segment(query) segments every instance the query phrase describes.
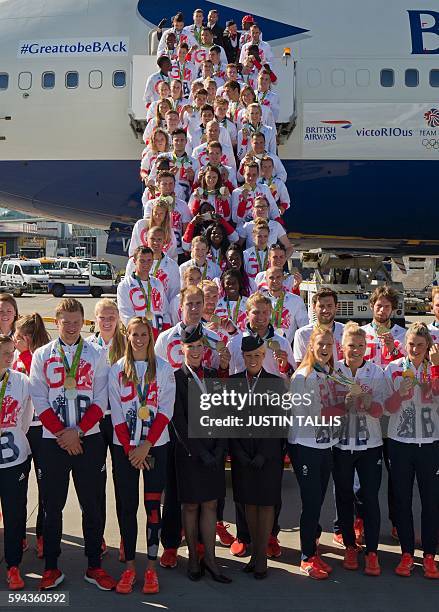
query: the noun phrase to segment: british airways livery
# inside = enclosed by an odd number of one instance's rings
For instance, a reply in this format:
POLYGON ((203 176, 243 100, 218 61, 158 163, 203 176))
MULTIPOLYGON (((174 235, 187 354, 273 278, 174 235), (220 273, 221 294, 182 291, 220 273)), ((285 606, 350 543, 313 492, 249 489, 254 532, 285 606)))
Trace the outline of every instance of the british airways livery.
POLYGON ((324 0, 280 0, 270 3, 259 0, 244 0, 237 11, 226 3, 135 0, 0 0, 0 205, 38 215, 107 229, 113 221, 133 223, 142 215, 139 162, 142 146, 139 127, 146 117, 142 97, 147 76, 158 69, 150 34, 161 19, 182 10, 189 26, 194 8, 218 9, 222 26, 230 18, 239 24, 243 15, 250 12, 262 29, 263 38, 272 45, 281 104, 278 122, 279 154, 288 172, 287 186, 293 203, 285 216, 288 233, 297 247, 399 253, 439 253, 437 186, 439 151, 439 9, 433 0, 340 0, 331 3, 324 0))

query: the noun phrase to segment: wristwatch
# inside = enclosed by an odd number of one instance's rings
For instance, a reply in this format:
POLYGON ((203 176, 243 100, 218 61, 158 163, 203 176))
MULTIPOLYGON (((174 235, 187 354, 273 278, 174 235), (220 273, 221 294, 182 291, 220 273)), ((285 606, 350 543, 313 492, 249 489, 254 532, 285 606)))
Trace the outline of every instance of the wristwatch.
POLYGON ((79 439, 82 440, 84 438, 85 432, 78 426, 76 428, 78 435, 79 439))

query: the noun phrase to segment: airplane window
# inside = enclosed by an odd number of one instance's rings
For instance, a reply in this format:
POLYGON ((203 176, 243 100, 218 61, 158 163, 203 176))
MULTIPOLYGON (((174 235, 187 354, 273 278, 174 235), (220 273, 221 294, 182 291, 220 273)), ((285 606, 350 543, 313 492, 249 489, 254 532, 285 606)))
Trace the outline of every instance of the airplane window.
POLYGON ((335 87, 341 87, 345 86, 345 71, 342 69, 334 69, 332 72, 331 77, 332 85, 335 87))
POLYGON ((381 86, 386 87, 393 87, 395 82, 395 78, 393 69, 382 69, 381 72, 380 78, 381 86))
POLYGON ((98 89, 102 87, 102 72, 99 70, 94 70, 89 73, 89 87, 93 89, 98 89))
POLYGON ((405 85, 408 87, 417 87, 419 84, 419 73, 417 69, 407 69, 405 72, 405 85))
POLYGON ((368 69, 360 69, 356 70, 356 82, 357 86, 361 87, 365 87, 369 86, 370 82, 370 73, 368 69))
POLYGON ((6 90, 8 87, 9 79, 9 75, 6 73, 0 73, 0 90, 6 90))
POLYGON ((113 74, 113 87, 121 88, 125 87, 126 83, 126 72, 124 71, 115 71, 113 74))
POLYGON ((430 71, 430 86, 433 87, 439 87, 439 71, 438 69, 434 69, 430 71))
POLYGON ((77 88, 79 84, 79 73, 75 71, 71 71, 66 73, 65 80, 66 88, 77 88))
POLYGON ((320 70, 316 69, 309 69, 307 74, 307 78, 309 87, 319 87, 321 84, 321 75, 320 70))
POLYGON ((31 88, 32 84, 32 74, 29 72, 20 72, 18 78, 18 86, 20 90, 28 90, 31 88))
POLYGON ((42 87, 45 89, 53 89, 55 86, 55 73, 53 72, 44 72, 42 76, 42 87))

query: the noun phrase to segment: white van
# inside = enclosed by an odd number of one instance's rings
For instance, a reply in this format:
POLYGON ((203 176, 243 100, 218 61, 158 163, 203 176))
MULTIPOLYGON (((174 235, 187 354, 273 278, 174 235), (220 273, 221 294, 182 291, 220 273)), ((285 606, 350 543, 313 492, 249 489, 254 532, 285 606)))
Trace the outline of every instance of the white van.
POLYGON ((48 293, 48 287, 49 277, 39 260, 31 260, 11 259, 3 261, 0 273, 0 284, 16 296, 20 296, 24 293, 48 293))

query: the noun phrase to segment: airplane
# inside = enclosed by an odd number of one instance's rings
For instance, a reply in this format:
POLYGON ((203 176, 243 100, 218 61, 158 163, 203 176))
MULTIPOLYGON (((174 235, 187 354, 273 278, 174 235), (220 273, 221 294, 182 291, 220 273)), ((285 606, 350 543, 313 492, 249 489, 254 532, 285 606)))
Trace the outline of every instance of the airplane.
POLYGON ((240 25, 242 16, 250 12, 261 26, 264 39, 272 44, 282 97, 279 154, 287 170, 292 205, 285 217, 286 228, 297 249, 325 248, 333 251, 396 254, 439 254, 437 183, 439 151, 439 15, 432 0, 339 0, 335 3, 324 0, 277 0, 269 5, 261 0, 243 0, 238 11, 228 2, 167 0, 163 5, 145 0, 0 0, 0 205, 39 216, 106 229, 114 222, 130 225, 142 215, 139 161, 143 146, 138 129, 145 111, 141 98, 147 75, 156 69, 151 36, 160 20, 183 9, 187 24, 191 24, 193 8, 219 9, 221 24, 232 18, 240 25))

